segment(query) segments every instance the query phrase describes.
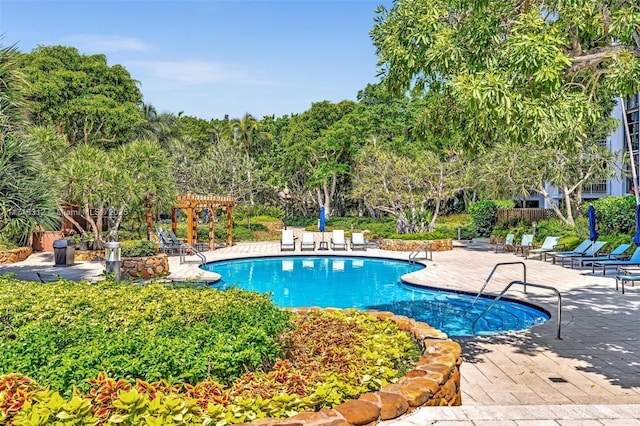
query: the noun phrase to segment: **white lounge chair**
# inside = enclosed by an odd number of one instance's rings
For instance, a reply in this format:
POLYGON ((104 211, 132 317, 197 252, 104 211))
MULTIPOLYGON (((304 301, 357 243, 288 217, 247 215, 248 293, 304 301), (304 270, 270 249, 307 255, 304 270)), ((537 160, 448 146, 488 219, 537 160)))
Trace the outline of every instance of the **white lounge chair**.
POLYGON ((294 234, 292 229, 288 229, 290 230, 282 230, 281 248, 281 252, 282 251, 288 250, 295 251, 295 249, 294 234))
POLYGON ((300 246, 301 251, 308 250, 315 250, 316 248, 316 244, 314 236, 315 235, 311 232, 303 232, 301 241, 300 246))
POLYGON ((336 250, 337 249, 346 251, 348 247, 344 236, 344 230, 333 230, 330 245, 332 250, 336 250))
POLYGON ((362 250, 366 250, 366 244, 363 233, 354 232, 353 234, 352 232, 351 245, 351 249, 354 250, 360 249, 362 250))

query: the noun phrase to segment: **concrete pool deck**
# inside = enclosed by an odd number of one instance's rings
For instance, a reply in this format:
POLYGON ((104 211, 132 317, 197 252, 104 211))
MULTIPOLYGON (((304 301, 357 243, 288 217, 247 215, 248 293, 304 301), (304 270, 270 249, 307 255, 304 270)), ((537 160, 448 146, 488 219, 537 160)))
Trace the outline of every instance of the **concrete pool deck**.
MULTIPOLYGON (((557 288, 562 294, 561 340, 556 339, 556 295, 552 292, 529 287, 526 295, 519 286, 508 293, 511 298, 521 298, 547 309, 552 315, 551 321, 524 331, 496 336, 451 338, 462 344, 464 361, 461 368, 462 407, 429 407, 383 424, 398 426, 427 425, 640 425, 640 292, 640 288, 628 287, 624 295, 616 289, 612 270, 605 277, 600 273, 592 274, 590 269, 576 270, 530 258, 526 260, 509 253, 494 253, 486 243, 478 242, 446 252, 437 252, 424 270, 413 274, 412 281, 442 288, 478 292, 496 263, 522 261, 526 265, 527 281, 557 288)), ((68 279, 99 279, 104 266, 99 262, 82 262, 70 267, 54 268, 52 254, 36 253, 23 262, 0 266, 0 274, 15 272, 18 278, 37 280, 36 271, 58 273, 68 279)), ((204 253, 209 261, 239 257, 281 255, 279 241, 241 244, 204 253)), ((522 279, 523 269, 520 264, 500 266, 485 291, 498 294, 510 281, 522 279)), ((197 278, 197 264, 179 264, 179 257, 170 257, 171 278, 179 279, 197 278)), ((346 254, 407 259, 408 253, 370 249, 365 252, 349 250, 346 254)), ((314 254, 342 255, 346 252, 330 250, 314 254)), ((311 254, 297 250, 294 254, 311 254)))

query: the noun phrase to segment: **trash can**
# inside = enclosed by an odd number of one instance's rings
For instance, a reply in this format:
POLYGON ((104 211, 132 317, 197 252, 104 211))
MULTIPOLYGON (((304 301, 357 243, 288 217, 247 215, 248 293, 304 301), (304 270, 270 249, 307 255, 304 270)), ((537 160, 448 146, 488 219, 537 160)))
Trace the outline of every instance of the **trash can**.
POLYGON ((55 262, 54 266, 74 266, 75 246, 73 241, 64 239, 59 240, 54 240, 53 242, 54 256, 55 262))

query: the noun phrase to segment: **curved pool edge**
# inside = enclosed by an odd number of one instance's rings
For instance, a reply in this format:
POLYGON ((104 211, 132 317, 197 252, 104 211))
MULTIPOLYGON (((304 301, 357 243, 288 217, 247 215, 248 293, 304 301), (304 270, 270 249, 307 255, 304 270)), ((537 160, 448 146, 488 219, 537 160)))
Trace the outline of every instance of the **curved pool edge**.
MULTIPOLYGON (((458 294, 461 294, 475 297, 478 293, 461 289, 453 289, 431 283, 427 283, 422 277, 418 277, 418 275, 425 271, 428 265, 423 262, 417 262, 426 266, 423 269, 405 274, 400 277, 402 284, 407 285, 414 286, 419 288, 430 289, 458 294)), ((547 321, 551 320, 552 316, 549 310, 535 303, 517 298, 506 296, 504 296, 499 299, 523 305, 540 311, 548 317, 547 321)), ((495 295, 489 293, 480 295, 481 298, 491 299, 495 299, 495 295)), ((520 330, 513 330, 509 332, 521 332, 533 327, 541 325, 542 324, 535 324, 530 327, 520 330)))

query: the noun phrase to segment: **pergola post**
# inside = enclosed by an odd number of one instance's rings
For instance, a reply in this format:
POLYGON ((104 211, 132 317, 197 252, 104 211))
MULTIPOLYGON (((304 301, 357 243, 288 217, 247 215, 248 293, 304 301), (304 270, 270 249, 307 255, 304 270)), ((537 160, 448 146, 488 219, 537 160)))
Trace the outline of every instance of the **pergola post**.
POLYGON ((209 246, 210 250, 215 250, 215 232, 214 225, 215 209, 213 209, 213 210, 209 212, 209 246))
POLYGON ((175 235, 177 231, 177 213, 178 209, 176 208, 172 208, 171 212, 172 222, 172 230, 175 235))
POLYGON ((233 237, 232 232, 233 232, 232 213, 231 205, 227 203, 227 242, 226 240, 227 247, 231 247, 232 245, 232 241, 233 237))

